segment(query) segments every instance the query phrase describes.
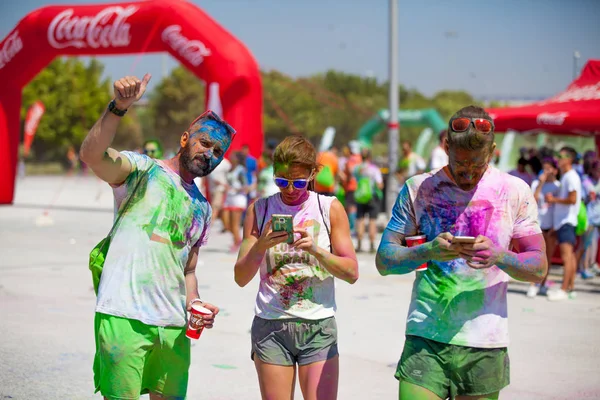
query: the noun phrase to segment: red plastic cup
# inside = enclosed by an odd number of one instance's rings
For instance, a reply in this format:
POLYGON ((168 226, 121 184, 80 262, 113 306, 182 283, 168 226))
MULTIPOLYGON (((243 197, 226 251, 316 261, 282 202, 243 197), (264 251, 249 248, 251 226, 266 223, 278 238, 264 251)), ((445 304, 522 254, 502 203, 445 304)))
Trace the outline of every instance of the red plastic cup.
MULTIPOLYGON (((427 240, 425 235, 418 235, 414 236, 406 237, 405 239, 408 247, 413 247, 422 244, 426 243, 426 239, 427 240)), ((425 263, 420 266, 416 268, 416 271, 422 271, 427 270, 427 263, 425 263)))
POLYGON ((213 313, 208 309, 204 307, 199 304, 192 304, 187 328, 186 335, 189 339, 193 339, 198 340, 204 328, 202 320, 202 316, 209 316, 213 313), (200 326, 200 329, 196 329, 197 326, 200 326))

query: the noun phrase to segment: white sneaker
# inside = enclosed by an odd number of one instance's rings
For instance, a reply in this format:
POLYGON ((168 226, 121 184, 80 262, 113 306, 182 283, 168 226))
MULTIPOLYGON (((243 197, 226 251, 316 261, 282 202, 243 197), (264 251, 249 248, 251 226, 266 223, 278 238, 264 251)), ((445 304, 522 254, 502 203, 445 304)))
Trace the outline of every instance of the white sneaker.
POLYGON ((530 285, 527 291, 527 292, 526 296, 530 298, 535 298, 539 291, 539 287, 536 285, 530 285))
POLYGON ((549 301, 560 301, 569 299, 569 297, 568 293, 561 289, 559 289, 555 291, 550 291, 547 296, 549 301))

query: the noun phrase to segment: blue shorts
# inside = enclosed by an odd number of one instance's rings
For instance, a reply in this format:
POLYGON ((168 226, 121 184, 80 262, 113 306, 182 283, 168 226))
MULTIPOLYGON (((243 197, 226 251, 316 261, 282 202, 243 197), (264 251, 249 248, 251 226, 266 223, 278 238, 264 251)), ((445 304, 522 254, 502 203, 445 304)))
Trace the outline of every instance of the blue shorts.
POLYGON ((569 224, 565 224, 560 227, 557 231, 557 239, 559 244, 568 243, 572 244, 574 247, 576 244, 576 230, 575 226, 569 224))

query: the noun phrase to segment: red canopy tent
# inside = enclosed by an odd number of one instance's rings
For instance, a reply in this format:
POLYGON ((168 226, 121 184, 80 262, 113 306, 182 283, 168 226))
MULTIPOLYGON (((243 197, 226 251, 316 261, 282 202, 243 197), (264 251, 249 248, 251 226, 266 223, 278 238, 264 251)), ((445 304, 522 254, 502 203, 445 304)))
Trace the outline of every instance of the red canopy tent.
POLYGON ((585 66, 580 76, 568 86, 566 90, 546 100, 518 107, 494 108, 487 110, 494 120, 496 131, 503 132, 511 130, 520 132, 557 134, 562 135, 576 135, 595 136, 597 148, 600 144, 600 60, 590 60, 585 66))
MULTIPOLYGON (((600 60, 590 60, 585 66, 580 76, 568 86, 566 90, 549 99, 524 106, 490 109, 486 110, 494 120, 496 131, 500 132, 513 131, 533 133, 544 133, 560 135, 577 135, 594 136, 597 148, 600 149, 600 60)), ((558 248, 552 260, 556 265, 562 262, 558 248)), ((600 264, 600 251, 597 259, 600 264)))

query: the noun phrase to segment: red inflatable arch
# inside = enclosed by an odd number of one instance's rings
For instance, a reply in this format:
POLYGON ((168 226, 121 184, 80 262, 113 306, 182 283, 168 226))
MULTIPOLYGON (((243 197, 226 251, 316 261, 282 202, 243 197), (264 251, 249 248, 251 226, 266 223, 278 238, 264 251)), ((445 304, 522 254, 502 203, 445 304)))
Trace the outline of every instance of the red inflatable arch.
POLYGON ((21 89, 58 55, 105 55, 139 53, 169 52, 198 77, 206 82, 207 91, 210 83, 218 83, 224 117, 238 132, 239 137, 231 144, 234 150, 247 142, 253 155, 260 154, 263 140, 262 123, 262 90, 258 66, 248 49, 215 21, 193 4, 179 0, 153 0, 139 2, 76 6, 50 6, 41 8, 27 15, 0 44, 0 80, 2 86, 0 92, 0 204, 10 204, 13 200, 20 130, 21 89))

